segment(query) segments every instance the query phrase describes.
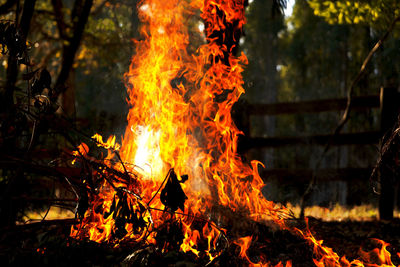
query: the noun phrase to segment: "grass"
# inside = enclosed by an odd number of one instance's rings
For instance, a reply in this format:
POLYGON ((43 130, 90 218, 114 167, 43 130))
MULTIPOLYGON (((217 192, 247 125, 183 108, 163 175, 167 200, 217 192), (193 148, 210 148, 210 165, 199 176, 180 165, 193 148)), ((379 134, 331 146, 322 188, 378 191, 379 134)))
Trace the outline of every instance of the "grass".
MULTIPOLYGON (((324 220, 325 221, 341 221, 345 220, 358 221, 369 221, 378 219, 379 215, 378 208, 373 205, 369 204, 365 204, 363 205, 350 207, 344 206, 338 204, 334 204, 329 208, 324 207, 316 206, 307 207, 305 211, 305 216, 309 216, 324 220)), ((48 220, 74 218, 75 214, 71 211, 57 207, 51 207, 45 219, 48 220)), ((29 212, 26 216, 22 217, 24 222, 42 220, 45 215, 47 210, 37 212, 29 212)), ((296 217, 298 217, 300 213, 300 206, 288 203, 286 207, 293 211, 296 217)), ((394 216, 398 218, 400 217, 400 213, 399 209, 394 211, 394 216)))
POLYGON ((45 220, 51 220, 62 219, 73 218, 76 216, 75 215, 72 211, 58 207, 51 207, 49 211, 46 216, 47 210, 39 211, 35 211, 29 212, 23 217, 22 222, 37 221, 43 220, 44 216, 46 215, 45 220))
MULTIPOLYGON (((344 220, 359 221, 366 221, 375 220, 379 218, 379 213, 378 208, 370 204, 366 204, 358 206, 348 207, 337 204, 333 204, 331 208, 316 206, 307 207, 305 210, 305 216, 310 216, 327 221, 340 221, 344 220)), ((300 205, 293 205, 289 203, 287 207, 293 211, 296 216, 299 216, 300 212, 300 205)), ((394 214, 395 217, 400 217, 400 211, 395 209, 394 214)))

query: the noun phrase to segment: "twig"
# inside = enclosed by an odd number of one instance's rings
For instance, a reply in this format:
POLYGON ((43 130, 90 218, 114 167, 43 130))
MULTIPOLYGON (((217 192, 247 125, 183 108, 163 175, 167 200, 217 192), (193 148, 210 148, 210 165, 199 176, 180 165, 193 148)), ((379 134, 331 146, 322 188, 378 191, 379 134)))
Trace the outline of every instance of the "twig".
POLYGON ((366 67, 372 58, 372 57, 382 45, 386 40, 391 32, 392 32, 396 23, 400 21, 400 16, 397 16, 392 22, 388 29, 385 33, 375 45, 371 50, 363 62, 363 63, 356 77, 354 78, 348 91, 347 98, 347 105, 344 113, 340 122, 335 130, 334 135, 337 135, 341 130, 349 118, 349 114, 351 110, 352 104, 352 99, 354 91, 355 86, 359 81, 362 77, 365 72, 366 68, 366 67))
POLYGON ((70 186, 74 193, 77 198, 78 199, 79 199, 79 195, 76 191, 74 187, 70 181, 65 175, 64 178, 70 186))
MULTIPOLYGON (((32 146, 35 135, 36 127, 36 120, 34 120, 32 130, 30 141, 26 152, 27 153, 29 152, 32 146)), ((30 106, 29 104, 28 107, 30 106)), ((29 109, 28 110, 29 112, 29 109)))
MULTIPOLYGON (((43 222, 46 218, 52 206, 51 204, 50 204, 45 214, 42 218, 42 220, 43 222)), ((53 181, 53 182, 52 194, 50 195, 54 196, 55 190, 55 181, 53 181)))
POLYGON ((113 168, 111 168, 104 164, 94 161, 85 158, 85 157, 81 157, 85 159, 87 164, 90 165, 95 165, 95 167, 100 168, 100 167, 103 168, 109 172, 120 178, 125 180, 126 182, 125 176, 124 178, 124 173, 122 173, 119 171, 113 168))
POLYGON ((337 136, 343 128, 347 121, 348 121, 352 106, 352 100, 355 86, 360 80, 365 73, 366 67, 374 55, 386 40, 395 27, 396 23, 400 21, 400 16, 397 16, 392 22, 389 27, 385 33, 370 51, 366 58, 365 58, 357 75, 352 81, 351 85, 348 90, 347 95, 347 103, 345 111, 342 117, 328 142, 324 148, 322 154, 317 162, 310 181, 307 188, 301 198, 300 203, 301 210, 300 214, 300 218, 304 218, 305 203, 306 199, 311 192, 317 180, 316 171, 319 169, 323 159, 325 158, 327 153, 331 147, 335 136, 337 136))

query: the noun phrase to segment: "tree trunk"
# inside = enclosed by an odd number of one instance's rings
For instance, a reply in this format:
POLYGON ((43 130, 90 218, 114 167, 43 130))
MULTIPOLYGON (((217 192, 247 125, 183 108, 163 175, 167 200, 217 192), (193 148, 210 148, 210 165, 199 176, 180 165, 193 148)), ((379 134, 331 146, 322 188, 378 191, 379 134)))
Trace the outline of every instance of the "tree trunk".
POLYGON ((76 53, 77 52, 82 39, 83 34, 86 23, 87 23, 91 8, 93 4, 93 0, 76 0, 73 13, 75 13, 72 17, 74 27, 72 36, 68 41, 67 45, 64 45, 63 49, 62 62, 62 66, 56 82, 55 87, 61 86, 65 84, 72 68, 76 53))
MULTIPOLYGON (((13 198, 23 194, 23 189, 26 184, 25 177, 21 169, 6 169, 2 169, 2 175, 7 181, 6 187, 2 190, 0 200, 0 218, 4 218, 0 222, 0 227, 9 226, 15 224, 20 210, 23 203, 13 200, 13 198)), ((19 64, 18 63, 17 52, 15 48, 10 47, 9 53, 8 64, 6 75, 6 83, 4 89, 1 93, 1 116, 3 120, 2 125, 2 136, 8 136, 8 128, 13 126, 15 123, 14 95, 15 85, 17 81, 19 64)), ((21 43, 25 43, 28 35, 35 6, 36 0, 24 1, 23 11, 19 25, 21 43)), ((5 138, 2 145, 3 152, 12 155, 15 153, 16 143, 16 137, 12 138, 5 138)))
MULTIPOLYGON (((54 86, 58 92, 62 93, 61 100, 63 104, 63 109, 68 117, 75 118, 75 92, 70 92, 74 90, 74 82, 73 77, 70 77, 73 67, 74 60, 82 39, 85 27, 89 17, 91 8, 93 4, 93 0, 76 0, 72 11, 71 18, 73 26, 72 35, 71 37, 66 37, 65 28, 65 24, 62 18, 58 18, 57 24, 59 29, 60 37, 67 38, 67 44, 63 46, 62 62, 61 69, 54 86), (67 88, 69 92, 66 92, 67 88)), ((53 0, 53 6, 56 13, 60 8, 60 1, 53 0)))

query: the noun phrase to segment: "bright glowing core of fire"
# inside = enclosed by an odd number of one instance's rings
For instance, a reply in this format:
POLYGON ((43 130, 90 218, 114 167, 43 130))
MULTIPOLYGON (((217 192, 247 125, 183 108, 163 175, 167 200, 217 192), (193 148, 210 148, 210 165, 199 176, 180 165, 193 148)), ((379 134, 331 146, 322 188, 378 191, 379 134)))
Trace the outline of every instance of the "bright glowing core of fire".
POLYGON ((136 141, 137 145, 137 148, 133 162, 136 167, 136 170, 143 175, 144 179, 149 179, 152 177, 158 177, 162 180, 162 174, 159 170, 163 170, 163 162, 160 156, 160 148, 159 144, 160 140, 160 131, 154 132, 147 127, 137 126, 137 129, 134 131, 137 135, 136 141))

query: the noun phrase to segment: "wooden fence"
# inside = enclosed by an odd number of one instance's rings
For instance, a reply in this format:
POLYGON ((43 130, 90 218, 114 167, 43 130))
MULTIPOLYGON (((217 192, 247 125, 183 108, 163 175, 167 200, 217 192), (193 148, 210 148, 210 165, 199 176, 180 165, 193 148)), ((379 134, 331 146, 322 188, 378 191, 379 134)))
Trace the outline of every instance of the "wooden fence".
MULTIPOLYGON (((363 110, 376 108, 380 108, 380 117, 381 121, 379 130, 375 131, 352 133, 342 133, 335 136, 329 135, 318 135, 287 137, 245 137, 240 140, 239 147, 239 151, 243 152, 248 150, 268 147, 275 148, 286 146, 319 145, 325 145, 330 141, 332 146, 349 145, 378 144, 386 133, 391 130, 397 119, 400 108, 400 96, 396 88, 382 88, 379 95, 360 96, 352 98, 352 110, 363 110)), ((245 109, 246 111, 247 121, 249 121, 251 115, 273 116, 277 115, 288 114, 316 113, 330 111, 338 111, 346 109, 347 98, 340 98, 338 99, 329 99, 291 103, 257 104, 248 105, 245 109)), ((319 180, 339 180, 360 179, 369 179, 371 172, 371 168, 347 168, 343 169, 332 169, 318 170, 316 175, 319 180)), ((379 210, 381 219, 389 219, 393 218, 394 201, 394 195, 393 184, 382 182, 387 178, 383 177, 381 179, 381 190, 379 210)), ((314 170, 308 169, 268 169, 263 174, 267 177, 278 177, 279 180, 290 179, 294 179, 300 183, 308 183, 314 170)))

